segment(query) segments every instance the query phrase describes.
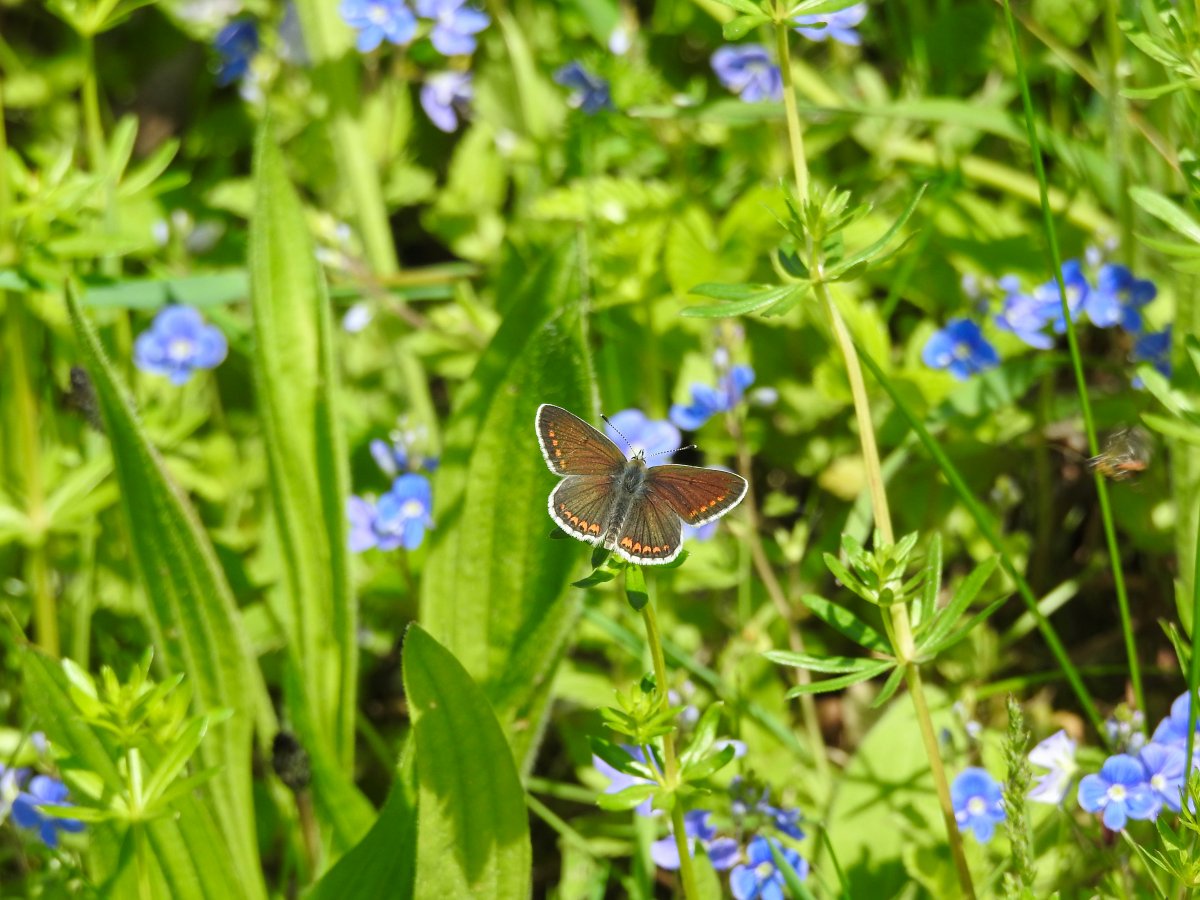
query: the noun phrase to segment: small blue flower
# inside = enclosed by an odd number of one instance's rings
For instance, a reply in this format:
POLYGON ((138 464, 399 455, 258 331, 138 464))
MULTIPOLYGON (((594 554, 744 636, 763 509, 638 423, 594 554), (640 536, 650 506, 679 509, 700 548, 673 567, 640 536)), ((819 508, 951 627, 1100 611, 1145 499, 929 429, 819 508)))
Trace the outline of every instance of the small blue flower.
POLYGON ((711 539, 716 533, 719 522, 715 520, 700 526, 695 526, 685 523, 683 526, 683 538, 690 540, 694 540, 702 542, 711 539))
POLYGON ((364 330, 370 323, 374 316, 370 305, 365 302, 360 302, 353 305, 347 310, 342 319, 342 327, 347 333, 356 334, 364 330))
POLYGON ((998 327, 1015 334, 1028 345, 1038 349, 1050 349, 1055 341, 1043 331, 1053 315, 1045 298, 1023 292, 1015 275, 1001 277, 998 284, 1004 294, 1002 311, 994 318, 998 327))
POLYGON ((691 386, 692 402, 688 404, 673 404, 670 410, 670 418, 680 429, 695 431, 715 415, 731 410, 742 400, 745 390, 754 383, 755 375, 753 368, 747 365, 736 365, 720 378, 717 388, 695 383, 691 386))
POLYGON ((1076 742, 1070 738, 1063 729, 1042 741, 1029 752, 1029 761, 1034 765, 1050 770, 1038 778, 1038 782, 1028 795, 1029 799, 1036 802, 1054 805, 1060 804, 1064 798, 1077 768, 1075 760, 1076 742))
POLYGON ((257 24, 251 19, 239 19, 231 22, 219 31, 214 40, 214 48, 219 57, 216 78, 217 85, 223 87, 242 79, 246 74, 253 58, 259 50, 259 36, 257 24))
MULTIPOLYGON (((650 779, 628 774, 613 767, 597 755, 593 755, 593 765, 600 774, 609 779, 610 783, 603 793, 610 794, 616 794, 634 785, 656 783, 650 779)), ((629 745, 621 745, 623 750, 635 761, 646 764, 646 754, 641 747, 629 745)), ((657 814, 652 806, 652 799, 648 798, 634 809, 639 816, 652 816, 657 814)))
MULTIPOLYGON (((1190 693, 1186 691, 1176 698, 1173 702, 1168 716, 1162 720, 1153 733, 1152 742, 1186 746, 1187 738, 1187 729, 1190 706, 1190 693)), ((1200 717, 1196 724, 1197 736, 1193 743, 1200 744, 1200 717)))
POLYGON ((735 867, 730 874, 730 888, 735 900, 785 900, 785 881, 783 873, 777 868, 771 846, 772 842, 786 863, 802 881, 808 876, 808 864, 796 851, 781 845, 777 840, 760 837, 753 838, 746 850, 746 863, 735 867))
POLYGON ((640 452, 645 453, 647 465, 652 466, 669 462, 673 453, 680 448, 680 434, 677 428, 668 421, 650 419, 640 410, 631 408, 619 412, 610 417, 604 429, 609 438, 620 445, 623 439, 629 443, 631 455, 640 452))
POLYGON ((417 30, 417 20, 413 13, 402 0, 342 0, 340 14, 348 26, 358 32, 356 46, 359 52, 368 53, 376 49, 385 40, 394 45, 401 46, 412 42, 417 30))
POLYGON ((862 39, 854 28, 863 21, 867 13, 867 3, 858 3, 832 13, 797 16, 794 20, 798 33, 814 41, 824 41, 829 38, 849 46, 858 46, 862 39))
MULTIPOLYGON (((1074 322, 1087 302, 1091 289, 1082 268, 1080 261, 1072 259, 1063 263, 1061 271, 1062 280, 1067 294, 1067 304, 1071 317, 1074 322)), ((1044 303, 1047 317, 1055 332, 1062 335, 1067 329, 1057 280, 1053 279, 1035 288, 1035 295, 1044 303)))
POLYGON ((1144 765, 1136 758, 1123 753, 1107 758, 1099 773, 1087 775, 1081 780, 1078 793, 1079 804, 1085 811, 1093 813, 1102 811, 1104 826, 1113 832, 1123 829, 1130 818, 1140 820, 1153 818, 1157 814, 1159 801, 1150 785, 1144 765))
POLYGON ((24 775, 23 770, 13 769, 0 765, 0 825, 6 820, 20 791, 20 782, 24 775))
POLYGON ((591 74, 578 61, 573 61, 558 69, 553 76, 555 82, 560 85, 569 88, 572 92, 568 98, 568 103, 571 107, 582 110, 585 114, 592 115, 602 110, 612 109, 609 83, 604 79, 591 74))
MULTIPOLYGON (((738 860, 740 849, 737 841, 731 838, 716 838, 716 829, 710 822, 712 813, 705 810, 693 810, 684 814, 685 832, 688 838, 689 854, 694 856, 696 840, 701 842, 714 869, 720 871, 731 868, 738 860)), ((673 833, 665 837, 651 844, 651 857, 659 868, 674 871, 680 869, 680 856, 673 833)))
POLYGON ((971 830, 981 845, 991 841, 996 826, 1005 819, 1005 814, 1002 804, 1002 790, 1000 785, 986 770, 976 767, 968 767, 955 778, 951 786, 952 805, 960 832, 971 830))
POLYGON ((801 817, 801 812, 798 808, 786 809, 778 808, 764 803, 759 805, 759 810, 770 817, 775 828, 785 835, 797 840, 802 839, 805 835, 799 824, 801 817))
POLYGON ((1151 789, 1159 800, 1175 812, 1181 812, 1181 794, 1185 778, 1185 750, 1184 746, 1160 744, 1152 742, 1141 749, 1138 757, 1145 769, 1151 789))
POLYGON ((380 497, 374 505, 360 497, 352 496, 347 500, 347 513, 350 523, 349 546, 353 552, 362 552, 373 547, 387 552, 402 546, 407 550, 415 550, 423 541, 424 532, 433 526, 431 514, 431 488, 427 477, 414 473, 407 473, 396 478, 391 489, 380 497))
MULTIPOLYGON (((1165 377, 1169 377, 1172 371, 1170 355, 1172 326, 1167 326, 1163 331, 1143 333, 1135 342, 1131 356, 1134 362, 1150 362, 1156 370, 1165 377)), ((1134 378, 1134 386, 1142 387, 1140 378, 1134 378)))
POLYGON ((1115 264, 1106 264, 1101 267, 1097 274, 1095 289, 1088 292, 1084 302, 1084 307, 1091 321, 1098 326, 1106 328, 1119 324, 1127 331, 1136 334, 1141 332, 1142 326, 1140 308, 1151 302, 1158 292, 1152 281, 1135 278, 1126 266, 1115 264))
POLYGON ((972 375, 996 367, 1000 360, 994 347, 986 340, 977 324, 970 320, 960 318, 952 320, 942 329, 931 335, 922 352, 922 359, 927 366, 937 369, 947 369, 957 380, 965 380, 972 375))
POLYGON ((740 97, 743 102, 752 103, 764 100, 780 101, 783 97, 783 82, 779 67, 773 63, 765 47, 758 44, 727 45, 716 50, 711 59, 711 66, 723 86, 740 97))
POLYGON ((445 56, 468 55, 476 49, 475 35, 490 25, 490 18, 481 10, 465 5, 466 0, 416 0, 417 13, 422 17, 434 20, 434 26, 430 36, 435 49, 445 56))
POLYGON ((212 369, 223 361, 227 352, 227 343, 223 334, 217 327, 206 324, 198 311, 190 307, 179 305, 168 305, 157 314, 149 329, 140 334, 135 342, 134 361, 138 368, 148 373, 167 376, 174 385, 181 385, 190 380, 195 369, 212 369))
POLYGON ((460 122, 460 114, 468 108, 473 98, 472 74, 468 72, 446 71, 429 76, 420 90, 420 101, 423 109, 430 120, 439 130, 449 133, 456 131, 460 122))
POLYGON ((67 801, 68 789, 62 782, 48 776, 38 775, 30 780, 27 791, 20 792, 12 802, 12 818, 17 825, 23 828, 37 828, 42 841, 47 847, 54 848, 58 846, 58 832, 63 831, 73 833, 82 832, 84 824, 74 819, 56 817, 44 814, 37 808, 42 805, 57 806, 73 806, 67 801))

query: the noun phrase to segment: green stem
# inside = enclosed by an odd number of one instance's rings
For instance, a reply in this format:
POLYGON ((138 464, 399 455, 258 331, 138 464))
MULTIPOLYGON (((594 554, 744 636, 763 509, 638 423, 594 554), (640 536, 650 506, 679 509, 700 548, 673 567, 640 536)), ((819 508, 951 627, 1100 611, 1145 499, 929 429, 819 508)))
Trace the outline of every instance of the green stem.
MULTIPOLYGON (((1187 687, 1190 696, 1185 760, 1193 760, 1196 722, 1199 711, 1198 685, 1200 681, 1200 522, 1197 522, 1192 586, 1191 651, 1187 681, 1187 687)), ((1189 766, 1188 779, 1192 774, 1189 766)))
MULTIPOLYGON (((699 898, 688 840, 686 835, 683 804, 678 792, 679 782, 679 773, 674 741, 674 731, 663 735, 664 776, 666 787, 673 794, 671 814, 674 835, 680 858, 680 875, 685 898, 699 898)), ((669 708, 668 689, 668 676, 659 628, 653 602, 649 600, 643 607, 641 611, 653 663, 657 689, 660 699, 660 708, 664 711, 669 708)))
MULTIPOLYGON (((894 544, 894 534, 868 397, 855 343, 833 300, 827 285, 823 280, 823 262, 819 245, 809 237, 808 254, 816 293, 828 313, 834 336, 844 359, 853 399, 864 463, 879 540, 885 547, 894 544)), ((913 661, 914 643, 907 607, 896 603, 891 608, 896 654, 905 666, 910 695, 922 734, 943 815, 962 895, 973 900, 975 892, 953 811, 949 789, 918 667, 913 661)), ((782 78, 785 88, 785 108, 793 141, 791 148, 802 204, 806 198, 807 167, 804 161, 803 146, 796 141, 800 133, 799 120, 791 87, 790 55, 787 51, 787 29, 784 22, 777 22, 782 78)))
POLYGON ((1117 176, 1116 193, 1118 206, 1117 215, 1120 231, 1119 256, 1127 266, 1133 262, 1134 239, 1133 226, 1133 204, 1129 189, 1129 145, 1125 102, 1121 94, 1121 63, 1125 38, 1120 26, 1120 0, 1106 0, 1104 29, 1107 42, 1107 66, 1105 82, 1106 103, 1109 121, 1110 159, 1117 176))
MULTIPOLYGON (((1091 456, 1099 454, 1099 447, 1078 338, 1069 305, 1068 296, 1062 273, 1061 259, 1053 217, 1048 196, 1047 180, 1035 123, 1033 103, 1019 45, 1017 31, 1009 0, 1004 0, 1004 8, 1014 55, 1015 67, 1023 101, 1027 132, 1037 179, 1049 260, 1059 292, 1080 405, 1091 456)), ((1140 668, 1116 532, 1105 477, 1097 470, 1093 474, 1108 549, 1135 701, 1139 710, 1146 711, 1140 668)))
POLYGON ((785 25, 786 5, 782 0, 776 0, 776 15, 780 20, 776 27, 778 59, 781 71, 786 118, 798 201, 802 204, 806 201, 809 192, 808 173, 802 132, 794 89, 789 46, 789 37, 790 29, 785 25))
POLYGON ((94 173, 100 172, 103 168, 105 160, 105 147, 99 99, 98 79, 95 64, 94 36, 84 33, 81 37, 83 46, 84 68, 81 90, 81 101, 84 124, 84 135, 88 156, 89 168, 94 173))

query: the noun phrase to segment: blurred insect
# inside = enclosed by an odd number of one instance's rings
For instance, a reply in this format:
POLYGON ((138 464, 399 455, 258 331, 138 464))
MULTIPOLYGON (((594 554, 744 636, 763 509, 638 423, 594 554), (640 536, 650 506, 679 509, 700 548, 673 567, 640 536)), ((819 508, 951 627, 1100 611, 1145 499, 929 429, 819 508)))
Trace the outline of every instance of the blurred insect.
POLYGON ((1112 481, 1122 481, 1134 478, 1148 469, 1151 458, 1150 440, 1142 428, 1134 427, 1119 430, 1109 437, 1102 452, 1088 460, 1090 468, 1112 481))

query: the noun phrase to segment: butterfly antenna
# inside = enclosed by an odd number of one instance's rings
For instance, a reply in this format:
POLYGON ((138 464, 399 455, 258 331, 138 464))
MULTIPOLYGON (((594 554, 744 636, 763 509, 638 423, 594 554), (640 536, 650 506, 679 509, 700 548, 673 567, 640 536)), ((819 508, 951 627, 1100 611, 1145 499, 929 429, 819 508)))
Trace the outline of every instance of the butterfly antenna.
POLYGON ((602 414, 601 417, 604 422, 615 432, 619 435, 626 444, 630 452, 633 452, 633 447, 631 443, 624 435, 611 421, 607 416, 602 414))
POLYGON ((655 452, 649 456, 666 455, 673 454, 685 451, 698 449, 697 445, 693 444, 689 444, 673 450, 666 450, 655 452))

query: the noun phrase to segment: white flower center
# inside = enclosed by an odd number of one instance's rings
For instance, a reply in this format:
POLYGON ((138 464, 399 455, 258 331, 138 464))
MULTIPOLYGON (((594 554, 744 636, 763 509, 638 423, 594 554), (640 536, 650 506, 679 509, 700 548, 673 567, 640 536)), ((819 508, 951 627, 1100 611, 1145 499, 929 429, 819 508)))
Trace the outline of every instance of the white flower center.
POLYGON ((981 797, 975 796, 968 801, 967 808, 971 816, 981 816, 986 810, 987 805, 985 800, 981 797))
POLYGON ((1109 799, 1117 802, 1121 802, 1125 800, 1127 792, 1124 785, 1116 784, 1110 786, 1107 792, 1109 799))
POLYGON ((400 514, 402 519, 414 519, 423 516, 424 512, 424 506, 419 500, 413 499, 409 499, 402 504, 400 514))
POLYGON ((955 357, 965 360, 970 358, 971 354, 971 348, 966 342, 959 342, 955 345, 953 353, 955 357))
POLYGON ((383 26, 389 21, 389 14, 387 8, 382 4, 373 4, 368 13, 368 18, 374 25, 383 26))
POLYGON ((167 355, 169 359, 175 362, 184 362, 191 358, 194 354, 194 343, 190 340, 186 338, 174 338, 169 343, 167 347, 167 355))
POLYGON ((1151 777, 1150 782, 1153 789, 1160 793, 1164 793, 1167 785, 1165 777, 1161 774, 1157 774, 1151 777))
POLYGON ((770 878, 773 874, 775 870, 773 862, 765 861, 758 864, 754 869, 757 879, 764 880, 770 878))

